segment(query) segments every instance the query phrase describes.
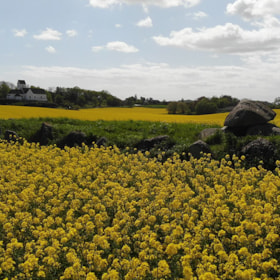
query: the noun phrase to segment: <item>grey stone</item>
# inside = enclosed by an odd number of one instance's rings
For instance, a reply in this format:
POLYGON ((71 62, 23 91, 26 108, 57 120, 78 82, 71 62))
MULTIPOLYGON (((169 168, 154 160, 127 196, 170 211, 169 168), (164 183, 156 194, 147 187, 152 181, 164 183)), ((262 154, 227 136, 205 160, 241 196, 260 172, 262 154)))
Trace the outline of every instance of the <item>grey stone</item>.
POLYGON ((228 115, 225 120, 224 125, 228 127, 243 127, 260 124, 263 124, 271 120, 273 120, 276 115, 276 113, 270 108, 263 103, 261 102, 244 99, 240 101, 228 115))
POLYGON ((201 140, 199 140, 195 142, 188 148, 190 154, 195 158, 200 158, 205 153, 211 153, 211 150, 208 144, 201 140))
POLYGON ((49 141, 53 139, 53 127, 51 125, 44 122, 45 123, 42 123, 41 127, 35 134, 31 139, 32 142, 37 142, 41 144, 39 145, 47 145, 49 141))
POLYGON ((142 140, 136 145, 136 148, 140 150, 149 150, 156 146, 168 141, 171 138, 167 135, 160 135, 155 137, 142 140))
POLYGON ((198 139, 205 140, 211 136, 215 135, 218 131, 223 131, 219 128, 208 128, 204 129, 200 132, 199 137, 200 138, 198 139))
POLYGON ((266 161, 264 162, 269 162, 270 159, 273 158, 275 151, 275 146, 269 141, 265 139, 261 138, 259 138, 249 143, 245 146, 242 148, 241 152, 246 158, 248 160, 256 159, 266 161))
POLYGON ((108 141, 106 137, 101 137, 96 141, 96 145, 99 147, 104 146, 106 146, 106 145, 108 141))
POLYGON ((248 127, 229 127, 225 126, 224 128, 223 126, 223 131, 226 133, 232 133, 237 136, 245 136, 247 131, 248 127))
POLYGON ((81 147, 83 143, 86 143, 86 137, 85 133, 78 131, 73 131, 66 135, 62 141, 62 145, 60 146, 65 146, 72 147, 79 146, 81 147))
POLYGON ((8 141, 14 141, 18 139, 19 138, 18 134, 14 131, 10 130, 6 130, 4 135, 4 139, 8 141))
POLYGON ((280 135, 280 128, 275 126, 275 127, 272 128, 273 135, 280 135))
POLYGON ((249 127, 246 132, 246 135, 256 135, 267 136, 276 135, 280 135, 280 128, 279 128, 275 125, 268 123, 267 124, 263 124, 252 126, 249 127))

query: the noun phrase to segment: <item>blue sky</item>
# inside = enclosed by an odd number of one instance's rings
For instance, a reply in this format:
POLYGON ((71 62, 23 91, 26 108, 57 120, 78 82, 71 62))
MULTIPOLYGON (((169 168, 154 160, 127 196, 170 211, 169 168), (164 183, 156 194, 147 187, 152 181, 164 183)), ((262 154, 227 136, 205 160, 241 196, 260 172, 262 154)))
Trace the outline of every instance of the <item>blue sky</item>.
POLYGON ((238 98, 247 98, 272 101, 280 95, 280 0, 92 0, 10 0, 1 2, 0 17, 0 81, 8 81, 16 84, 18 79, 25 79, 27 84, 49 89, 57 86, 68 87, 77 86, 84 89, 105 90, 122 99, 134 95, 163 100, 195 99, 201 96, 211 96, 231 95, 238 98))

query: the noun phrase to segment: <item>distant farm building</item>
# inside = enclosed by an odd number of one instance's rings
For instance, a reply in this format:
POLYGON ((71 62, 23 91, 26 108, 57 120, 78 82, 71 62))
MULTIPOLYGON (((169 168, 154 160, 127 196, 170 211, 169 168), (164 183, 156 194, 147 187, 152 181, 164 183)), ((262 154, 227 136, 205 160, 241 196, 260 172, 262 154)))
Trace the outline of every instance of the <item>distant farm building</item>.
POLYGON ((28 88, 24 80, 18 80, 17 85, 17 89, 12 90, 7 94, 7 98, 8 100, 25 101, 35 101, 46 102, 47 100, 47 95, 45 91, 45 90, 37 88, 28 88))

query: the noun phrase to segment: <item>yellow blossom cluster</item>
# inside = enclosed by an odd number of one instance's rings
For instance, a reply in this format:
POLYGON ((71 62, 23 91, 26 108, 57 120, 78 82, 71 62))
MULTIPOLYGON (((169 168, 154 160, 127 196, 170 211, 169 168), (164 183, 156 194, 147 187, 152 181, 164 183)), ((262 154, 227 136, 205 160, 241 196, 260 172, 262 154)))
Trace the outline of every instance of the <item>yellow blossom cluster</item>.
POLYGON ((280 170, 268 171, 259 166, 246 170, 242 167, 242 159, 228 157, 218 162, 206 156, 198 160, 181 161, 177 154, 163 163, 159 160, 149 158, 139 152, 134 154, 122 153, 115 147, 105 148, 89 147, 60 149, 54 146, 42 147, 36 144, 0 143, 0 279, 44 279, 103 280, 180 279, 207 280, 216 279, 259 280, 280 279, 280 215, 280 170))

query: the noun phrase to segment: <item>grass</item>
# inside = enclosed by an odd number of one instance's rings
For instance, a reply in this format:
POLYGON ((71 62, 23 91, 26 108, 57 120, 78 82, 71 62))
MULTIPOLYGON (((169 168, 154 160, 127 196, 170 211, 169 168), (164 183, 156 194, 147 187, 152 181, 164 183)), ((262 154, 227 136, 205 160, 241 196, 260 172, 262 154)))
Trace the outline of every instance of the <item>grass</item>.
POLYGON ((134 146, 138 142, 144 139, 154 137, 160 135, 168 135, 177 145, 189 145, 196 140, 199 133, 202 129, 214 126, 210 124, 188 123, 187 124, 181 123, 153 122, 143 121, 135 121, 131 120, 127 121, 106 121, 102 120, 94 121, 84 121, 75 119, 59 118, 33 118, 29 119, 14 119, 0 120, 0 125, 3 138, 5 130, 14 130, 19 136, 28 140, 39 130, 43 122, 49 123, 53 128, 54 138, 51 143, 53 144, 58 142, 66 135, 72 131, 82 131, 89 137, 106 137, 109 145, 116 145, 121 148, 134 146))

